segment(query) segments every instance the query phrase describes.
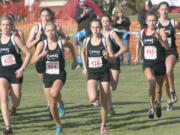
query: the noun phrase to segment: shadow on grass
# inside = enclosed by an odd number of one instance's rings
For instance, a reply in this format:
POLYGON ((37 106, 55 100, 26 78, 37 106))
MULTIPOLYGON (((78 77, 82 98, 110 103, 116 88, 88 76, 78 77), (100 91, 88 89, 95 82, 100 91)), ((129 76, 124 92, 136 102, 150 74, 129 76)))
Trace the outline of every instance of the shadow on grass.
POLYGON ((47 107, 46 105, 36 105, 38 106, 33 106, 23 107, 19 107, 18 110, 20 111, 24 110, 22 111, 26 110, 29 110, 41 108, 46 108, 44 107, 48 108, 47 107))
MULTIPOLYGON (((175 124, 180 123, 180 117, 172 117, 166 118, 154 119, 152 120, 148 118, 147 113, 147 109, 143 109, 145 110, 132 111, 125 113, 121 113, 117 114, 113 117, 109 119, 108 120, 108 124, 110 124, 108 127, 111 129, 117 129, 121 127, 128 127, 132 125, 141 125, 143 126, 133 127, 129 129, 135 130, 139 130, 148 128, 152 127, 156 127, 161 126, 175 124), (147 120, 141 120, 139 122, 138 118, 140 118, 142 119, 142 117, 147 118, 147 120), (134 119, 138 119, 134 121, 130 121, 134 119), (123 116, 129 116, 127 117, 121 117, 123 116), (114 124, 111 125, 111 123, 112 123, 114 124), (152 124, 153 121, 153 126, 152 124)), ((180 109, 180 106, 179 106, 175 108, 178 110, 180 109)), ((163 108, 164 111, 167 108, 163 108)))
MULTIPOLYGON (((32 106, 21 108, 20 107, 17 111, 17 116, 14 117, 13 124, 24 124, 40 122, 44 122, 49 120, 49 116, 47 111, 47 107, 46 105, 43 105, 39 106, 32 106)), ((93 119, 91 118, 95 117, 100 114, 100 107, 94 107, 91 105, 90 104, 86 105, 78 105, 74 106, 66 107, 66 103, 65 106, 66 116, 62 119, 68 119, 83 118, 87 119, 88 118, 93 119)), ((122 105, 139 104, 143 104, 148 102, 116 102, 113 104, 118 105, 122 105)), ((121 113, 116 115, 117 118, 117 116, 132 115, 130 114, 144 113, 145 111, 146 110, 142 110, 138 111, 133 111, 126 113, 121 113)), ((120 117, 120 120, 129 120, 133 118, 124 118, 120 117)), ((88 125, 89 124, 92 123, 87 121, 88 125)), ((70 104, 72 103, 67 103, 67 105, 70 104)))
MULTIPOLYGON (((34 106, 21 108, 17 109, 17 115, 15 116, 11 116, 11 121, 12 125, 14 125, 13 129, 17 130, 26 129, 30 130, 30 132, 32 132, 37 131, 35 132, 41 131, 48 128, 49 129, 54 129, 55 127, 55 122, 52 120, 50 120, 47 110, 47 107, 43 105, 41 106, 34 106)), ((93 122, 95 120, 95 121, 94 124, 96 124, 100 122, 96 120, 95 119, 96 117, 98 113, 99 115, 100 109, 101 108, 95 108, 89 105, 77 105, 79 106, 74 106, 65 108, 67 112, 71 110, 74 110, 74 112, 70 112, 73 114, 71 115, 66 114, 64 118, 62 119, 66 121, 63 125, 64 128, 74 128, 82 126, 84 126, 85 123, 91 125, 93 122), (75 119, 77 118, 84 119, 84 121, 86 121, 88 118, 93 120, 89 122, 84 122, 81 121, 79 122, 75 120, 73 120, 77 122, 68 122, 68 119, 75 119), (77 113, 78 112, 80 113, 77 113)))
MULTIPOLYGON (((12 117, 12 125, 18 125, 12 129, 19 130, 26 128, 31 131, 29 132, 38 132, 44 130, 48 130, 55 129, 55 125, 54 121, 50 121, 50 119, 47 112, 47 108, 45 104, 40 106, 35 106, 20 108, 17 111, 18 115, 14 117, 12 117)), ((92 125, 97 125, 101 123, 100 111, 100 107, 96 108, 89 104, 87 105, 73 105, 73 103, 68 103, 66 107, 66 103, 65 105, 66 113, 64 120, 63 125, 64 128, 72 128, 83 127, 84 125, 88 126, 88 125, 92 127, 93 130, 94 129, 99 129, 99 126, 93 128, 92 125), (82 119, 79 122, 78 119, 82 119), (70 107, 68 104, 72 105, 70 107), (72 121, 68 121, 68 119, 70 120, 72 121)), ((152 127, 171 124, 179 123, 180 121, 179 117, 175 117, 164 119, 160 119, 157 121, 164 120, 170 120, 167 122, 158 122, 158 123, 154 125, 150 125, 151 123, 148 125, 144 125, 151 121, 149 119, 145 120, 138 121, 132 121, 133 119, 137 119, 141 117, 147 117, 147 110, 149 109, 144 109, 140 110, 134 110, 127 112, 122 113, 118 113, 113 117, 109 117, 108 120, 107 125, 108 123, 108 128, 113 129, 118 129, 118 128, 127 126, 134 125, 142 124, 144 126, 134 127, 130 128, 133 130, 137 130, 152 127), (110 124, 113 123, 112 125, 110 124)), ((127 105, 142 104, 146 104, 149 102, 116 102, 114 103, 116 106, 127 105)), ((176 109, 180 109, 179 105, 176 109)), ((2 119, 0 119, 1 123, 2 119)), ((156 121, 158 120, 154 120, 152 121, 156 121)))
MULTIPOLYGON (((134 130, 147 129, 145 128, 155 127, 169 125, 180 123, 180 117, 171 117, 171 118, 157 119, 152 121, 157 123, 152 125, 152 122, 151 125, 146 125, 138 127, 132 128, 130 129, 134 130), (165 120, 167 121, 164 121, 165 120)), ((138 122, 137 122, 138 124, 140 123, 138 122)))
MULTIPOLYGON (((176 105, 177 104, 173 105, 173 111, 180 110, 180 106, 176 106, 176 105)), ((166 107, 163 107, 163 110, 166 110, 166 107)))
POLYGON ((126 101, 128 102, 113 102, 113 105, 129 105, 142 104, 146 104, 150 102, 144 102, 138 101, 130 102, 126 101))

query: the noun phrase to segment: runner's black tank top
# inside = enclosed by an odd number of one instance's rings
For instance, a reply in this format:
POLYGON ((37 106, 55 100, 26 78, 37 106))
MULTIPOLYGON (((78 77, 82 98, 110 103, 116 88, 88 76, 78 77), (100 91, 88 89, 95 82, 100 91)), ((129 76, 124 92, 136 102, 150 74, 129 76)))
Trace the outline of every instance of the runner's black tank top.
POLYGON ((14 40, 15 36, 13 33, 10 38, 10 39, 7 44, 2 44, 1 41, 1 34, 0 37, 0 68, 1 72, 3 70, 10 70, 8 71, 16 70, 20 68, 22 64, 21 53, 20 55, 20 50, 17 45, 16 45, 14 40))
POLYGON ((44 49, 42 50, 47 50, 48 52, 48 53, 43 59, 43 64, 45 69, 44 73, 50 75, 59 75, 60 73, 65 71, 65 62, 63 50, 62 46, 61 41, 60 39, 57 39, 57 45, 56 49, 52 50, 51 51, 48 47, 48 43, 47 40, 44 40, 44 49))
POLYGON ((157 24, 157 29, 165 28, 165 32, 167 37, 168 43, 170 49, 174 49, 172 48, 176 49, 176 45, 175 40, 176 40, 175 35, 174 20, 172 18, 167 26, 163 26, 159 21, 157 24))
POLYGON ((145 32, 147 29, 143 29, 142 31, 141 29, 141 38, 142 54, 142 58, 144 63, 160 63, 164 62, 165 56, 165 50, 162 46, 158 39, 155 37, 155 33, 151 35, 146 35, 145 32))
POLYGON ((35 49, 37 47, 38 43, 42 41, 47 39, 47 37, 44 32, 42 25, 42 24, 39 23, 38 26, 38 30, 37 34, 36 33, 34 39, 38 38, 37 37, 37 35, 39 32, 42 32, 40 39, 35 45, 35 49))
POLYGON ((111 29, 109 36, 109 37, 111 43, 112 49, 114 54, 118 52, 120 49, 119 45, 118 45, 113 37, 114 36, 112 36, 115 31, 116 30, 111 29))
POLYGON ((102 51, 107 49, 106 48, 105 40, 106 39, 102 38, 100 44, 96 46, 92 45, 91 43, 91 39, 92 38, 88 37, 86 42, 87 56, 87 66, 88 72, 98 73, 99 72, 107 71, 108 69, 108 61, 105 59, 104 58, 102 54, 102 51))

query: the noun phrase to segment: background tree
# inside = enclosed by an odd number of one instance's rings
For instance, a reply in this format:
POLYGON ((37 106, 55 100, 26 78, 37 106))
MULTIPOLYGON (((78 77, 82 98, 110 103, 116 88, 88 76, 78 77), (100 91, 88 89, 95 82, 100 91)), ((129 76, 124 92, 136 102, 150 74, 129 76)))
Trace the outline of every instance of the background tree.
POLYGON ((96 0, 99 6, 106 12, 110 14, 112 14, 115 7, 119 7, 119 6, 123 7, 125 11, 126 11, 128 15, 131 14, 135 14, 142 9, 143 9, 144 3, 147 0, 96 0))

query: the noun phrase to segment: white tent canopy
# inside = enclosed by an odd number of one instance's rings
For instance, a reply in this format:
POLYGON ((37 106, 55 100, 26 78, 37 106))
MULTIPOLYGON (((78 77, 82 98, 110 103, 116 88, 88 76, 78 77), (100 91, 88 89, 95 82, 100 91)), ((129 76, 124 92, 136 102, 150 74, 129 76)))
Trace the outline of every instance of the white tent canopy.
POLYGON ((32 7, 35 1, 36 0, 25 0, 25 6, 28 6, 29 7, 29 11, 32 11, 32 7))
POLYGON ((153 5, 157 5, 161 2, 165 1, 171 6, 180 7, 180 0, 151 0, 151 1, 153 5))

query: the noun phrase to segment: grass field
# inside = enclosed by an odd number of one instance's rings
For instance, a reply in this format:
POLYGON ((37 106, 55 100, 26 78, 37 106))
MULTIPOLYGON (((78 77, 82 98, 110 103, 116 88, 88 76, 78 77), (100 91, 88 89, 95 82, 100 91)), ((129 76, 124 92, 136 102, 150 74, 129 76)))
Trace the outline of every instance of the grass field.
MULTIPOLYGON (((155 118, 154 120, 150 120, 147 116, 147 110, 149 109, 148 84, 142 72, 142 68, 140 63, 140 65, 122 66, 121 68, 122 70, 117 91, 113 92, 114 106, 116 110, 116 115, 108 118, 107 126, 108 130, 108 135, 176 135, 180 135, 180 101, 176 103, 172 112, 168 112, 165 110, 166 106, 166 98, 163 92, 162 100, 163 114, 160 119, 155 118)), ((67 80, 65 86, 62 91, 66 112, 65 117, 62 121, 63 125, 63 135, 99 135, 100 119, 100 108, 95 108, 91 106, 88 100, 86 89, 86 77, 81 74, 82 69, 77 69, 74 71, 70 71, 70 60, 66 61, 67 80)), ((46 100, 43 93, 42 84, 38 77, 36 71, 35 73, 34 65, 30 65, 26 71, 24 77, 23 93, 22 97, 21 104, 17 111, 17 116, 11 117, 11 119, 13 130, 16 135, 55 135, 55 125, 54 121, 50 120, 48 116, 46 105, 46 100)), ((178 63, 175 68, 175 81, 177 93, 180 97, 180 87, 179 83, 180 79, 180 63, 178 63)), ((0 116, 0 133, 4 128, 4 124, 1 113, 0 116)))

